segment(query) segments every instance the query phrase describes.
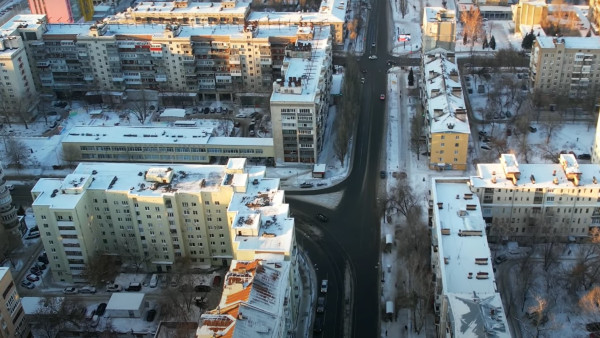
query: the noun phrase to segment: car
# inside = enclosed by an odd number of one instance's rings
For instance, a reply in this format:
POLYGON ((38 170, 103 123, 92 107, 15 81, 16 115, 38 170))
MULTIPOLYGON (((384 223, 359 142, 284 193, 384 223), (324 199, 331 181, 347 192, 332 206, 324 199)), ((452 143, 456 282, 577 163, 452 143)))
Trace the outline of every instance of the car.
POLYGON ((40 278, 34 274, 29 274, 26 278, 28 281, 33 282, 39 281, 40 278))
POLYGON ((74 287, 67 287, 63 289, 63 293, 66 294, 76 294, 78 293, 78 289, 74 287))
POLYGON ((34 265, 35 266, 39 269, 41 270, 45 270, 46 269, 46 265, 42 262, 35 262, 34 265))
POLYGON ((477 133, 481 136, 486 136, 487 134, 487 132, 482 130, 477 133))
POLYGON ((365 82, 365 78, 363 77, 361 77, 361 84, 364 84, 365 82))
POLYGON ((387 175, 386 171, 380 171, 380 178, 384 179, 388 176, 387 175))
POLYGON ((509 258, 504 254, 500 254, 502 255, 497 256, 494 261, 496 264, 500 264, 507 260, 509 258))
POLYGON ((101 316, 104 315, 107 305, 106 303, 100 303, 96 309, 96 314, 97 316, 101 316))
POLYGON ((481 149, 487 150, 491 150, 492 149, 488 146, 484 144, 485 145, 481 145, 481 149))
POLYGON ((40 236, 40 232, 38 231, 30 231, 28 235, 24 238, 27 239, 32 239, 39 238, 40 236))
POLYGON ((529 126, 529 130, 532 134, 533 133, 537 132, 537 128, 533 127, 534 126, 529 126))
POLYGON ((327 293, 328 287, 328 280, 324 279, 323 281, 322 279, 320 290, 321 293, 327 293))
POLYGON ((325 297, 321 296, 322 297, 318 297, 317 304, 316 312, 319 313, 325 312, 324 311, 325 307, 325 297))
POLYGON ((94 314, 92 317, 90 325, 91 327, 95 327, 99 324, 100 316, 98 314, 94 314))
POLYGON ((79 289, 79 292, 83 294, 95 294, 96 292, 96 288, 91 286, 84 286, 79 289))
POLYGON ((197 296, 193 298, 194 303, 198 306, 203 306, 206 302, 206 297, 199 297, 197 296))
POLYGON ((591 155, 589 154, 580 154, 576 157, 579 159, 584 160, 591 160, 591 155))
POLYGON ((33 267, 30 269, 30 273, 31 273, 37 276, 40 276, 44 273, 38 269, 39 268, 33 267))
POLYGON ((146 316, 146 321, 148 322, 152 322, 154 319, 156 315, 156 310, 154 309, 149 309, 146 316))
POLYGON ((249 132, 249 136, 255 136, 255 131, 254 130, 250 130, 249 132))
POLYGON ((215 107, 211 107, 209 111, 211 114, 216 112, 216 108, 215 107))
POLYGON ((150 287, 153 288, 157 287, 158 283, 158 278, 157 274, 153 274, 151 277, 149 284, 150 287))
POLYGON ((131 282, 125 289, 125 291, 139 291, 143 288, 142 287, 141 283, 135 282, 131 282))
POLYGON ((367 58, 371 60, 375 60, 379 58, 375 55, 371 55, 367 58))
POLYGON ((371 47, 375 47, 376 45, 376 44, 374 41, 371 45, 371 47))
POLYGON ((305 182, 301 184, 300 187, 303 188, 312 188, 314 185, 311 183, 305 182))
POLYGON ((481 142, 487 143, 491 142, 491 139, 487 137, 483 137, 481 140, 483 141, 481 142))
POLYGON ((360 73, 367 74, 367 70, 365 69, 364 69, 360 71, 362 72, 360 73))
POLYGON ((21 283, 21 287, 22 286, 28 289, 32 289, 35 288, 35 284, 34 284, 31 282, 27 280, 23 280, 21 283))
POLYGON ((111 285, 107 285, 106 290, 108 292, 118 292, 122 291, 122 287, 120 285, 116 284, 109 284, 111 285))
POLYGON ((323 318, 321 317, 316 317, 313 328, 313 331, 319 333, 323 331, 323 318))
POLYGON ((196 292, 209 292, 211 291, 211 287, 206 285, 197 285, 193 287, 196 292))
POLYGON ((255 111, 251 113, 250 116, 251 118, 255 118, 260 114, 256 111, 255 111))
POLYGON ((31 226, 30 231, 39 231, 39 229, 37 225, 32 227, 31 226))
POLYGON ((38 258, 38 262, 44 263, 47 264, 49 263, 49 261, 46 255, 44 254, 45 255, 40 255, 38 258))
POLYGON ((328 217, 321 213, 317 213, 319 214, 316 214, 317 219, 322 222, 328 222, 328 217))
POLYGON ((239 113, 234 116, 237 118, 245 118, 248 116, 244 113, 239 113))
POLYGON ((13 191, 15 187, 14 186, 13 184, 7 184, 5 185, 6 187, 9 191, 13 191))
POLYGON ((386 98, 385 94, 381 94, 380 96, 380 100, 384 101, 386 98))

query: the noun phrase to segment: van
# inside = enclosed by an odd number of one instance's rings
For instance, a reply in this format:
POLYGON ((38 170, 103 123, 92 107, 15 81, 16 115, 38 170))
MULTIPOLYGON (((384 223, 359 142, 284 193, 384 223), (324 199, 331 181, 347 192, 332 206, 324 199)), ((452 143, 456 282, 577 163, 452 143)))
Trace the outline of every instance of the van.
POLYGON ((157 287, 158 283, 158 278, 157 274, 153 274, 151 277, 149 285, 152 289, 153 288, 157 287))
POLYGON ((136 282, 131 282, 127 288, 124 290, 129 291, 140 291, 142 289, 142 285, 140 283, 136 282))

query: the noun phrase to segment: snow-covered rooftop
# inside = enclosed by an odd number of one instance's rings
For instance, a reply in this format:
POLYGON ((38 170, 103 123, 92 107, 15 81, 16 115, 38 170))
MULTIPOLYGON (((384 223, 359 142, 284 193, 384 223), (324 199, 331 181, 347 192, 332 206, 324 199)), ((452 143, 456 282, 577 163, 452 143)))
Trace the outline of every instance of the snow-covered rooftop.
POLYGON ((186 113, 185 109, 177 108, 166 108, 160 115, 160 117, 176 117, 181 118, 185 117, 185 113, 186 113))
POLYGON ((427 96, 427 107, 430 123, 430 133, 470 133, 470 129, 458 70, 456 63, 445 55, 441 53, 439 54, 430 54, 425 57, 424 74, 425 92, 427 96))
POLYGON ((25 27, 29 27, 34 28, 38 26, 45 21, 46 15, 44 14, 29 14, 25 15, 16 15, 14 16, 4 24, 0 28, 0 36, 6 36, 15 35, 17 29, 25 27))
POLYGON ((127 292, 123 293, 113 293, 106 307, 106 311, 115 310, 138 310, 143 302, 145 297, 145 293, 138 293, 127 292))
POLYGON ((445 8, 441 7, 425 7, 424 11, 425 19, 429 22, 453 21, 456 21, 456 15, 454 10, 449 10, 445 8))
POLYGON ((496 289, 491 257, 485 231, 485 225, 478 197, 471 192, 468 178, 432 178, 432 187, 433 209, 435 223, 434 228, 437 247, 437 254, 443 295, 448 296, 451 318, 454 322, 453 328, 457 337, 481 337, 483 333, 494 332, 494 337, 510 337, 500 296, 496 289), (495 311, 489 310, 490 305, 495 311))
POLYGON ((584 49, 588 50, 595 49, 600 49, 600 37, 596 36, 588 37, 560 37, 540 36, 535 38, 541 48, 555 48, 557 44, 564 44, 565 48, 570 49, 584 49))
POLYGON ((198 121, 195 123, 203 123, 197 127, 140 127, 118 126, 76 126, 72 127, 62 141, 64 143, 86 143, 139 144, 194 144, 217 145, 237 145, 260 146, 273 146, 273 138, 244 137, 219 137, 213 136, 217 124, 213 122, 198 121))
POLYGON ((513 155, 503 154, 500 163, 482 163, 478 164, 477 169, 478 175, 470 177, 471 185, 475 188, 495 187, 500 188, 520 189, 543 188, 555 189, 579 187, 586 188, 600 188, 598 181, 600 177, 600 164, 579 164, 573 154, 561 154, 559 158, 559 164, 553 164, 546 163, 538 164, 534 164, 522 163, 517 166, 513 165, 507 166, 502 159, 513 155), (518 175, 510 174, 518 171, 518 175), (510 171, 506 172, 508 167, 510 171))
POLYGON ((331 41, 329 26, 320 26, 316 27, 302 27, 304 30, 309 29, 311 33, 301 33, 308 37, 312 32, 312 39, 300 39, 294 44, 292 53, 298 53, 298 56, 291 57, 287 56, 284 58, 282 70, 282 79, 277 80, 273 86, 273 92, 271 98, 271 102, 283 103, 290 102, 316 102, 323 88, 319 87, 321 76, 321 72, 327 65, 325 61, 328 60, 331 41))

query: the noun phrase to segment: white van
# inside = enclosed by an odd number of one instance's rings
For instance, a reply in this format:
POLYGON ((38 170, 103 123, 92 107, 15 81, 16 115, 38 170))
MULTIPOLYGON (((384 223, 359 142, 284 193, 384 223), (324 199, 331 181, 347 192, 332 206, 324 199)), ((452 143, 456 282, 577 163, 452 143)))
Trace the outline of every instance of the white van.
POLYGON ((152 289, 153 288, 157 287, 158 283, 158 278, 157 274, 153 274, 151 277, 149 285, 152 289))

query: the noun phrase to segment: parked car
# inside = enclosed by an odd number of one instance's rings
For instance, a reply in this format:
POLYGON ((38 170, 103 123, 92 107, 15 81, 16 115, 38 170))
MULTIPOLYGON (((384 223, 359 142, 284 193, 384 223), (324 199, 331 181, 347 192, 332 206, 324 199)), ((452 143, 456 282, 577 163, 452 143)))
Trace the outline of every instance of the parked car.
POLYGON ((100 303, 96 309, 96 315, 99 316, 103 316, 105 312, 107 305, 106 303, 100 303))
POLYGON ((316 312, 319 313, 325 312, 324 311, 325 307, 325 297, 321 296, 322 297, 318 297, 317 304, 316 312))
POLYGON ((30 270, 31 273, 37 276, 40 276, 44 273, 38 269, 39 268, 34 267, 33 266, 30 270))
POLYGON ((45 264, 49 264, 49 260, 48 259, 46 253, 41 254, 38 258, 38 262, 44 263, 45 264))
POLYGON ((156 310, 154 309, 150 309, 147 313, 146 317, 146 321, 148 322, 152 322, 154 319, 156 314, 156 310))
POLYGON ((380 178, 384 179, 388 176, 387 175, 386 171, 380 171, 380 178))
POLYGON ((484 144, 484 145, 481 146, 482 149, 486 150, 490 150, 492 149, 488 146, 484 144))
POLYGON ((533 133, 537 132, 537 128, 533 127, 534 126, 529 126, 529 131, 533 133))
POLYGON ((328 222, 328 217, 321 213, 317 213, 319 214, 316 214, 317 219, 322 222, 328 222))
POLYGON ((34 274, 29 274, 26 278, 28 281, 33 282, 39 281, 39 277, 34 274))
POLYGON ((157 287, 158 283, 158 278, 157 274, 153 274, 151 277, 149 284, 150 287, 153 288, 157 287))
POLYGON ((126 291, 139 291, 143 288, 142 287, 141 283, 135 282, 131 282, 125 290, 126 291))
POLYGON ((327 293, 328 287, 328 280, 324 279, 326 280, 322 280, 320 291, 322 293, 327 293))
POLYGON ((91 286, 84 286, 79 289, 79 292, 83 294, 95 294, 96 292, 96 288, 91 286))
POLYGON ((576 157, 579 159, 584 160, 591 160, 591 155, 589 154, 580 154, 576 157))
POLYGON ((39 238, 40 236, 40 232, 38 231, 29 231, 28 235, 24 238, 26 239, 30 239, 39 238))
POLYGON ((76 294, 78 293, 78 289, 74 287, 67 287, 63 289, 63 293, 66 294, 76 294))
POLYGON ((100 317, 98 314, 97 314, 93 315, 93 316, 91 320, 90 326, 92 327, 96 327, 99 323, 100 317))
POLYGON ((478 132, 480 136, 486 136, 487 134, 487 132, 482 130, 483 131, 480 131, 478 132))
POLYGON ((46 265, 42 262, 37 262, 33 264, 41 270, 45 270, 46 269, 46 265))
POLYGON ((10 191, 13 191, 14 189, 14 185, 12 184, 6 184, 6 188, 10 191))
POLYGON ((244 113, 239 113, 234 116, 237 118, 245 118, 248 116, 244 113))
POLYGON ((305 182, 301 184, 300 187, 303 188, 312 188, 313 186, 313 184, 311 183, 305 182))
POLYGON ((118 292, 122 291, 122 287, 120 285, 116 284, 109 284, 111 285, 107 285, 106 290, 108 292, 118 292))
POLYGON ((209 292, 211 291, 211 287, 206 285, 197 285, 193 287, 196 292, 209 292))
POLYGON ((21 287, 22 286, 28 289, 32 289, 35 288, 35 284, 34 284, 31 282, 27 280, 23 280, 21 283, 21 287))
POLYGON ((319 333, 323 331, 323 318, 319 316, 320 317, 316 317, 313 328, 313 331, 319 333))
POLYGON ((378 58, 376 55, 371 55, 368 57, 370 60, 374 60, 378 58))
POLYGON ((509 258, 504 254, 500 254, 502 255, 497 256, 494 261, 496 264, 500 264, 507 260, 509 258))
POLYGON ((205 304, 206 300, 206 298, 204 297, 197 297, 199 296, 193 298, 194 301, 197 306, 203 306, 205 304))

